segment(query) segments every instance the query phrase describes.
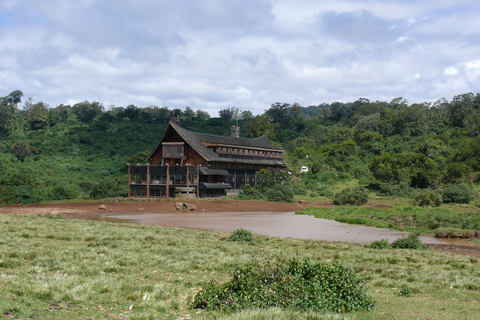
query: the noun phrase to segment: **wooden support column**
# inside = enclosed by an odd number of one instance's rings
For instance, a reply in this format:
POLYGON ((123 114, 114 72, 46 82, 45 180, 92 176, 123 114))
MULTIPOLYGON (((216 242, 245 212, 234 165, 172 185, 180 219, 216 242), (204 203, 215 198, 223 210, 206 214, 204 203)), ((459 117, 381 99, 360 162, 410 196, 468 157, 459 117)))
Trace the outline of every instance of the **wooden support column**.
POLYGON ((197 165, 197 199, 199 199, 199 195, 200 183, 200 172, 199 165, 197 165))
POLYGON ((166 201, 169 201, 169 192, 170 176, 169 167, 169 163, 167 163, 166 166, 166 201))
POLYGON ((245 176, 244 185, 248 184, 247 183, 247 169, 245 169, 245 176))
POLYGON ((128 197, 131 197, 131 166, 129 162, 128 165, 128 197))
POLYGON ((147 167, 147 184, 146 193, 146 197, 149 198, 150 194, 150 165, 148 162, 147 167))
POLYGON ((237 176, 236 172, 237 170, 235 165, 234 174, 234 190, 237 190, 237 176))

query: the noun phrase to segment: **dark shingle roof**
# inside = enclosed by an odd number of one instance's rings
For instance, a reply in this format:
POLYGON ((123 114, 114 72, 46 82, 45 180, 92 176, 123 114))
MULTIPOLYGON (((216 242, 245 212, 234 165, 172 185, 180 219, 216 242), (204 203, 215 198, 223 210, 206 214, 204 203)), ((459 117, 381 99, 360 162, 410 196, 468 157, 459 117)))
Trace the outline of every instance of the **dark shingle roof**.
MULTIPOLYGON (((170 121, 169 125, 193 148, 208 161, 233 162, 252 164, 261 164, 283 166, 287 164, 281 159, 249 159, 248 157, 240 158, 221 157, 204 146, 202 142, 222 145, 235 146, 249 148, 258 148, 262 149, 279 150, 272 147, 265 135, 255 139, 220 136, 207 134, 197 133, 184 129, 180 125, 170 121)), ((150 159, 153 154, 160 147, 161 141, 160 142, 155 150, 147 159, 150 159)))

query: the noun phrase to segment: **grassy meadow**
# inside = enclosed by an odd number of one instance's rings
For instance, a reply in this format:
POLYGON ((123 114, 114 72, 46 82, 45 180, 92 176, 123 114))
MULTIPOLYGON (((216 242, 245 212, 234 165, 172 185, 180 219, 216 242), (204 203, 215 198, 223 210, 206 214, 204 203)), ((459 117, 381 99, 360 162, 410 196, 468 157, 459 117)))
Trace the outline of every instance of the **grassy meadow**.
POLYGON ((253 242, 230 242, 226 233, 200 231, 152 226, 71 220, 60 217, 42 216, 0 215, 0 317, 24 319, 28 318, 49 319, 477 319, 480 312, 480 261, 475 258, 427 250, 373 249, 354 244, 277 238, 256 235, 253 242), (308 258, 314 261, 337 261, 352 268, 364 279, 367 292, 377 301, 373 311, 347 314, 321 314, 308 311, 297 311, 276 309, 243 311, 235 313, 208 312, 204 310, 191 308, 191 302, 201 286, 212 279, 222 283, 229 279, 236 264, 245 264, 253 259, 269 260, 278 256, 308 258))

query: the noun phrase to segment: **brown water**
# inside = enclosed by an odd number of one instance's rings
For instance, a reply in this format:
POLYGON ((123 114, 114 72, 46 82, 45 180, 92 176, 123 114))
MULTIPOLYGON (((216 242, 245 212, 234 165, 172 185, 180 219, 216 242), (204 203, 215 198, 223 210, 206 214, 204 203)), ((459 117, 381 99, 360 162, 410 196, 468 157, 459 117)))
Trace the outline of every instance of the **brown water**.
MULTIPOLYGON (((180 213, 154 213, 132 214, 100 215, 90 216, 85 219, 121 223, 129 223, 193 229, 231 232, 239 228, 247 229, 255 233, 269 236, 331 241, 344 241, 360 243, 370 243, 376 240, 386 239, 390 242, 402 237, 402 233, 397 231, 342 223, 331 220, 317 218, 306 215, 297 215, 293 212, 185 212, 180 213)), ((421 241, 425 244, 441 244, 446 242, 430 237, 421 237, 421 241)))

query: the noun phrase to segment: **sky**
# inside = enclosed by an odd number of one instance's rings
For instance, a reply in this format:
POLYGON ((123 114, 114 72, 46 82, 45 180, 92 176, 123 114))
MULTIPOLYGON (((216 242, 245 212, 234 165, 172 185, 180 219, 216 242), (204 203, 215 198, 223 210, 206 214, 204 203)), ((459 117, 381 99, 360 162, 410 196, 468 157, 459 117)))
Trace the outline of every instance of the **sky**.
POLYGON ((403 96, 409 103, 432 102, 443 97, 450 101, 455 95, 480 91, 480 0, 470 0, 248 0, 0 0, 0 97, 18 89, 36 102, 42 101, 53 107, 62 104, 74 104, 85 100, 101 102, 107 110, 112 106, 125 107, 131 104, 141 107, 156 106, 207 111, 214 118, 219 110, 232 106, 260 115, 274 103, 298 103, 303 106, 335 102, 352 102, 360 98, 386 101, 403 96))

